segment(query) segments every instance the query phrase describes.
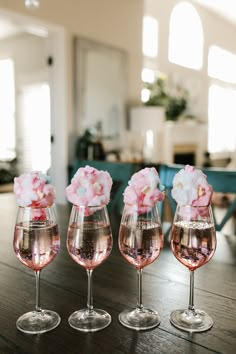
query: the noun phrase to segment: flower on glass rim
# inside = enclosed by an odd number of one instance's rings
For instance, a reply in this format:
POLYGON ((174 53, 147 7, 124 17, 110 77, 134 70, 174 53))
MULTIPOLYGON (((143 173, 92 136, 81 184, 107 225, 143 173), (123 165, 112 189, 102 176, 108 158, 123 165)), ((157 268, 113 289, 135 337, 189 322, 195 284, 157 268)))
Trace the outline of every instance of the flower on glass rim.
POLYGON ((162 201, 164 198, 164 192, 162 192, 156 187, 160 182, 158 173, 154 167, 150 168, 146 167, 133 175, 130 180, 124 192, 124 203, 137 208, 140 213, 145 212, 148 208, 153 206, 158 201, 162 201))
POLYGON ((206 176, 200 169, 196 169, 192 166, 186 164, 185 168, 180 170, 175 176, 173 180, 173 187, 171 193, 174 200, 181 206, 187 205, 192 206, 208 206, 211 201, 213 190, 211 185, 206 181, 206 176))
POLYGON ((94 168, 87 165, 88 166, 79 168, 74 176, 71 181, 71 183, 66 189, 66 196, 68 200, 73 204, 79 206, 83 206, 87 207, 92 206, 100 206, 108 204, 110 200, 110 193, 112 185, 112 180, 110 174, 106 171, 98 170, 94 168))
POLYGON ((54 187, 49 183, 50 181, 49 176, 46 175, 38 171, 32 171, 34 172, 25 173, 19 176, 14 178, 14 186, 13 190, 16 196, 17 201, 20 206, 25 207, 42 208, 53 205, 56 195, 54 187))

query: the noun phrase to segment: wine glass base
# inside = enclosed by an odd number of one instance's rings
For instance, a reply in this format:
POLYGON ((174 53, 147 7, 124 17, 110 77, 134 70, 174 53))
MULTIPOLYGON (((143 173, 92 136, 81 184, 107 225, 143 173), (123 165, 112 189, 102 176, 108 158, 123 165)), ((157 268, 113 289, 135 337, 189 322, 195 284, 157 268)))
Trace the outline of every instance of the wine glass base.
POLYGON ((119 320, 122 325, 131 329, 140 330, 146 330, 151 329, 159 325, 161 320, 159 314, 154 310, 143 307, 142 309, 135 308, 133 309, 126 309, 119 314, 119 320))
POLYGON ((93 332, 106 328, 111 322, 111 318, 110 314, 103 310, 94 308, 91 312, 87 309, 83 309, 76 311, 70 315, 69 319, 68 320, 70 326, 75 329, 80 331, 87 332, 93 332))
POLYGON ((17 329, 25 333, 32 334, 39 334, 47 332, 54 329, 55 328, 60 324, 61 320, 60 316, 55 312, 54 311, 46 310, 43 310, 39 311, 32 311, 24 314, 20 317, 18 319, 16 323, 16 325, 17 329))
POLYGON ((184 310, 176 310, 171 313, 170 320, 171 324, 180 329, 189 332, 201 332, 209 330, 213 325, 213 321, 211 317, 205 312, 200 310, 196 310, 193 312, 186 309, 184 310))

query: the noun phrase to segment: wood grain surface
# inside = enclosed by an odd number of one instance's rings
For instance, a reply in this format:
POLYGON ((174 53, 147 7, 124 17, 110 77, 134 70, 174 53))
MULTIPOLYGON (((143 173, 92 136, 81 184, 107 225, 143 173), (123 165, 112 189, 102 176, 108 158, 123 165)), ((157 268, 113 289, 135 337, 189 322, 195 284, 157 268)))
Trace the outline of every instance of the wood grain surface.
POLYGON ((195 306, 207 312, 213 318, 214 324, 213 328, 206 332, 193 334, 181 331, 171 325, 169 318, 172 310, 187 306, 189 293, 189 270, 179 263, 170 251, 169 240, 165 239, 165 246, 157 260, 143 270, 143 302, 145 306, 151 307, 159 311, 161 318, 161 324, 153 330, 139 332, 125 328, 118 321, 118 313, 127 307, 135 307, 137 300, 137 276, 135 268, 128 263, 120 254, 117 241, 120 216, 110 215, 113 232, 113 249, 109 258, 94 271, 93 284, 94 306, 107 310, 112 315, 112 322, 109 327, 95 333, 82 333, 71 328, 68 324, 68 317, 74 311, 86 306, 87 296, 87 276, 85 270, 71 259, 66 248, 66 236, 70 210, 70 206, 57 206, 57 210, 61 242, 61 249, 56 259, 43 270, 41 276, 41 306, 56 311, 61 315, 61 325, 52 331, 41 335, 27 335, 18 331, 15 324, 18 317, 24 313, 33 309, 35 302, 35 281, 33 272, 18 261, 13 251, 12 245, 14 226, 17 210, 15 199, 11 193, 0 194, 0 219, 1 225, 0 242, 0 354, 130 354, 183 353, 196 354, 219 353, 232 354, 236 352, 236 235, 229 235, 217 234, 217 251, 210 262, 195 272, 195 306))

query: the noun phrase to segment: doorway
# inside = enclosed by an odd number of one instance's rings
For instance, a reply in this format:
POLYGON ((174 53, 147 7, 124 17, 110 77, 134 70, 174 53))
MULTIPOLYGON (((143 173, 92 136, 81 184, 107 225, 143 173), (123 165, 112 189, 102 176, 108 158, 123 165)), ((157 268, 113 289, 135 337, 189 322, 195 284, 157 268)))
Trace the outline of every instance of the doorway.
MULTIPOLYGON (((66 203, 65 192, 65 188, 67 185, 67 170, 68 164, 67 141, 66 106, 67 97, 66 88, 66 47, 65 30, 58 26, 40 21, 34 18, 24 16, 8 11, 0 10, 0 21, 3 19, 9 23, 14 24, 17 33, 17 25, 22 36, 22 29, 37 40, 37 36, 47 36, 46 45, 43 51, 37 53, 43 57, 46 68, 50 57, 50 68, 48 65, 48 71, 46 76, 46 80, 38 80, 38 72, 35 79, 33 71, 32 72, 33 79, 30 84, 22 79, 22 75, 17 75, 17 80, 21 80, 20 90, 16 92, 19 99, 19 103, 24 105, 24 116, 27 116, 33 106, 32 101, 40 92, 36 93, 40 85, 48 85, 48 92, 46 88, 44 94, 44 99, 49 99, 45 97, 50 91, 50 111, 49 124, 45 123, 47 127, 46 137, 53 141, 50 145, 50 157, 45 155, 43 166, 39 164, 38 155, 30 156, 38 161, 32 163, 32 167, 40 167, 44 169, 48 165, 47 171, 51 178, 51 180, 57 191, 57 203, 66 203), (30 87, 35 91, 30 94, 30 87)), ((26 160, 26 152, 23 145, 18 144, 21 157, 26 160)), ((31 51, 26 51, 25 56, 29 57, 33 52, 33 46, 31 51)), ((36 113, 34 119, 37 119, 39 124, 42 120, 36 113)), ((15 118, 19 111, 16 103, 16 107, 15 118)), ((22 129, 21 124, 17 125, 16 129, 22 129)), ((44 111, 45 119, 49 112, 44 111)), ((16 123, 20 123, 21 119, 20 117, 16 123)), ((2 39, 1 41, 0 50, 2 49, 2 39)), ((8 46, 8 55, 11 54, 8 46)), ((35 101, 34 108, 38 105, 35 101)), ((32 67, 34 62, 32 59, 32 67)), ((22 59, 21 63, 25 62, 22 59)))

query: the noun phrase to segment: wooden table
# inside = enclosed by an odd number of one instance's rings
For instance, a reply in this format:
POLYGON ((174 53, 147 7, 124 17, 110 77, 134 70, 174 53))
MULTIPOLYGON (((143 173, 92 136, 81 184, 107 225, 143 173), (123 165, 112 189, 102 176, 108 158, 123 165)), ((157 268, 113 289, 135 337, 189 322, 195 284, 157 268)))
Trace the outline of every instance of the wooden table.
POLYGON ((87 278, 85 270, 74 262, 68 254, 66 247, 66 233, 70 210, 70 206, 58 206, 58 215, 61 239, 61 250, 55 260, 42 271, 41 280, 41 303, 43 307, 57 311, 60 315, 62 320, 60 325, 52 331, 41 335, 27 335, 18 331, 15 324, 18 317, 22 314, 33 309, 35 304, 35 282, 33 272, 18 261, 13 251, 12 244, 14 225, 17 209, 14 196, 9 193, 0 195, 0 220, 1 224, 0 269, 0 354, 7 354, 79 354, 94 354, 105 353, 110 354, 195 353, 203 354, 208 353, 236 353, 236 235, 229 236, 218 234, 218 244, 216 253, 210 262, 195 272, 195 305, 209 313, 215 322, 212 329, 206 332, 193 334, 178 330, 170 324, 169 317, 172 310, 188 305, 189 285, 189 277, 188 270, 177 261, 170 251, 168 240, 165 240, 165 246, 159 258, 155 262, 143 270, 143 299, 144 305, 157 309, 162 317, 160 326, 152 330, 139 332, 127 329, 118 322, 118 314, 125 308, 135 306, 137 299, 137 275, 135 269, 123 259, 119 252, 117 242, 118 227, 120 220, 119 216, 111 216, 114 241, 113 251, 108 260, 94 271, 94 305, 108 311, 112 317, 112 324, 105 329, 94 333, 82 333, 71 328, 68 324, 67 318, 73 311, 86 306, 87 284, 87 278))

